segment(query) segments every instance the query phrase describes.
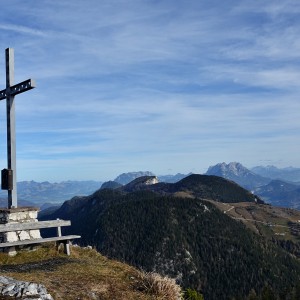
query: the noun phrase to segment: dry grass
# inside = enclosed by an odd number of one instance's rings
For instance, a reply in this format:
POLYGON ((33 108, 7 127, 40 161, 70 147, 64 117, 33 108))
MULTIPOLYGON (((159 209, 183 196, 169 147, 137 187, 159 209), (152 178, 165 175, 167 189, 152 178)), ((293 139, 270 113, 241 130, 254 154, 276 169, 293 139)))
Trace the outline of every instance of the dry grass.
POLYGON ((237 219, 243 222, 248 228, 261 235, 267 238, 275 237, 276 239, 289 240, 296 242, 298 241, 300 234, 300 231, 297 236, 292 234, 292 229, 288 222, 293 222, 297 224, 300 219, 300 214, 299 210, 290 209, 267 205, 250 203, 251 202, 231 203, 222 203, 211 200, 207 200, 210 202, 223 212, 227 211, 226 214, 234 219, 237 219), (229 210, 231 206, 233 209, 229 210))
POLYGON ((94 250, 90 249, 83 249, 79 247, 72 247, 70 257, 56 251, 54 244, 40 246, 36 251, 18 253, 16 257, 10 257, 6 254, 0 253, 0 265, 1 275, 8 276, 20 280, 36 282, 45 285, 48 291, 55 300, 79 300, 98 299, 105 300, 111 299, 132 300, 139 299, 152 300, 157 299, 176 300, 179 298, 170 298, 180 292, 180 288, 171 280, 166 278, 158 277, 156 281, 152 279, 152 275, 145 274, 128 265, 106 258, 94 250), (174 291, 172 295, 171 291, 173 285, 174 291))
POLYGON ((182 299, 182 291, 179 285, 177 285, 175 280, 167 277, 163 277, 156 273, 149 273, 141 272, 138 279, 138 289, 154 295, 156 296, 156 299, 163 300, 178 300, 182 299))

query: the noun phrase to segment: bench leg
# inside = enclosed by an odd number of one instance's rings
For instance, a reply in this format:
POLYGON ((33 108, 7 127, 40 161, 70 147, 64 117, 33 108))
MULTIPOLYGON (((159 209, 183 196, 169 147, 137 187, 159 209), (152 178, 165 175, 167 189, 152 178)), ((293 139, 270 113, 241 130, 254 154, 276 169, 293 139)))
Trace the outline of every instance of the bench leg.
POLYGON ((68 255, 69 257, 70 255, 70 240, 68 240, 64 242, 64 253, 68 255))
POLYGON ((59 250, 59 248, 62 243, 64 246, 64 253, 68 255, 69 257, 70 253, 70 240, 66 240, 64 241, 57 241, 56 244, 56 248, 58 252, 59 250))
POLYGON ((56 251, 59 251, 59 249, 61 242, 60 241, 56 241, 56 251))

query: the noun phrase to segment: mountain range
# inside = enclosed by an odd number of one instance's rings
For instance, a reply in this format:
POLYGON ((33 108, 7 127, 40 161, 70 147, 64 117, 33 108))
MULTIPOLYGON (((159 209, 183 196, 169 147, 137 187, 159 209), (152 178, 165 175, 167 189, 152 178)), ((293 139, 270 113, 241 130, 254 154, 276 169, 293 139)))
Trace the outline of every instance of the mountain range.
POLYGON ((140 177, 145 176, 154 176, 154 174, 152 172, 148 171, 139 171, 137 172, 131 172, 123 173, 118 176, 114 179, 114 182, 116 182, 122 185, 126 185, 127 184, 133 180, 140 177))
MULTIPOLYGON (((131 172, 123 173, 116 177, 113 181, 123 185, 125 185, 131 182, 135 179, 144 176, 155 176, 155 174, 149 171, 139 171, 137 172, 131 172)), ((161 182, 174 183, 186 177, 187 176, 192 174, 193 173, 185 174, 178 173, 174 175, 163 175, 157 176, 159 181, 161 182)))
MULTIPOLYGON (((107 185, 111 187, 118 187, 128 183, 137 178, 143 176, 148 176, 155 175, 151 172, 147 171, 141 171, 137 172, 130 172, 121 174, 112 181, 107 182, 95 181, 66 181, 51 183, 47 181, 43 182, 29 181, 22 181, 17 183, 18 201, 21 206, 36 206, 44 208, 54 205, 58 205, 75 196, 87 196, 99 189, 103 184, 103 188, 107 187, 107 185)), ((176 182, 188 175, 178 174, 174 175, 165 175, 159 176, 159 181, 170 182, 176 182)), ((0 190, 0 207, 7 207, 7 191, 3 190, 0 190)))
POLYGON ((146 176, 139 178, 128 184, 114 189, 106 188, 100 189, 89 196, 77 197, 65 202, 61 207, 47 215, 39 216, 43 219, 70 219, 73 225, 65 232, 80 234, 82 245, 91 245, 105 255, 128 263, 148 271, 155 271, 175 278, 185 288, 192 288, 204 294, 205 299, 244 299, 252 293, 261 295, 266 288, 281 299, 296 285, 300 278, 300 263, 285 249, 300 249, 299 245, 291 241, 289 247, 283 247, 277 242, 262 235, 269 227, 260 223, 261 228, 258 234, 248 228, 240 221, 242 208, 235 208, 236 203, 249 203, 245 211, 245 217, 255 210, 257 215, 262 207, 266 207, 261 199, 235 183, 220 177, 208 175, 191 175, 175 183, 157 183, 156 176, 146 176), (233 210, 237 212, 237 218, 229 215, 233 210), (226 210, 221 210, 216 204, 224 206, 226 210))
POLYGON ((285 168, 281 168, 281 169, 274 166, 257 166, 253 168, 251 168, 251 171, 261 176, 273 179, 277 179, 285 181, 296 182, 300 182, 300 168, 289 167, 285 168))
POLYGON ((256 167, 249 170, 241 164, 236 162, 232 162, 228 164, 224 163, 220 163, 214 166, 210 166, 206 174, 219 176, 233 181, 256 194, 268 203, 279 206, 300 209, 300 187, 298 182, 292 182, 287 180, 283 180, 286 178, 296 180, 298 179, 297 175, 300 169, 292 168, 279 169, 275 167, 256 167), (272 179, 272 177, 280 177, 284 179, 272 179), (253 171, 256 171, 261 174, 257 174, 253 171))
MULTIPOLYGON (((223 162, 209 167, 205 175, 212 175, 221 177, 233 181, 248 190, 255 194, 268 203, 279 206, 300 209, 300 186, 298 181, 299 179, 300 169, 292 167, 280 169, 273 166, 261 167, 263 166, 256 167, 249 169, 237 162, 231 162, 227 164, 223 162)), ((155 176, 153 173, 148 171, 144 172, 140 171, 141 172, 135 172, 123 173, 114 180, 103 184, 103 187, 109 187, 113 188, 120 187, 122 181, 125 185, 137 178, 144 176, 155 176)), ((160 183, 175 183, 192 174, 179 174, 174 175, 156 176, 160 183)))
POLYGON ((254 189, 254 192, 258 194, 263 199, 267 202, 277 206, 293 208, 300 209, 300 186, 295 184, 285 182, 281 180, 272 180, 270 183, 264 186, 258 187, 254 189))
MULTIPOLYGON (((102 182, 94 181, 65 181, 57 183, 44 182, 28 181, 22 181, 17 183, 17 189, 19 202, 26 206, 30 205, 31 206, 41 206, 47 202, 54 204, 60 203, 73 197, 74 196, 88 195, 99 189, 101 186, 102 182)), ((3 199, 7 199, 7 191, 0 190, 0 198, 3 199)), ((3 201, 7 203, 7 200, 3 201)))
POLYGON ((271 179, 266 178, 254 173, 248 169, 243 166, 242 164, 234 162, 227 164, 223 162, 218 164, 214 166, 210 166, 207 171, 205 175, 213 175, 222 177, 233 181, 237 183, 247 189, 250 190, 258 186, 261 186, 269 183, 271 179))
MULTIPOLYGON (((299 179, 300 169, 291 167, 282 169, 271 166, 263 167, 261 166, 248 169, 238 162, 232 162, 228 164, 223 162, 209 167, 205 174, 219 176, 233 181, 252 192, 258 195, 265 201, 272 204, 285 207, 300 208, 299 187, 300 189, 299 179), (282 185, 289 186, 288 190, 280 188, 282 185)), ((139 171, 137 172, 130 172, 121 174, 111 181, 106 182, 94 181, 66 181, 58 183, 28 181, 18 182, 18 197, 20 205, 27 206, 37 206, 43 208, 60 204, 64 201, 76 196, 87 196, 100 188, 117 188, 127 184, 140 177, 145 176, 156 176, 151 171, 139 171)), ((163 175, 157 176, 158 182, 171 183, 175 183, 192 174, 183 174, 179 173, 174 175, 163 175)), ((7 196, 6 191, 0 191, 0 206, 6 207, 7 203, 7 196)))

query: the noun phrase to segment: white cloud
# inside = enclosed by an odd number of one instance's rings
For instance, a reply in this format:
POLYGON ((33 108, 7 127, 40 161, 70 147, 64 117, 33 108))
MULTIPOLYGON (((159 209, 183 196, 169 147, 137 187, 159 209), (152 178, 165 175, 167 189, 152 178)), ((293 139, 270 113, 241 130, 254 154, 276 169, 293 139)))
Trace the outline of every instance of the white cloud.
MULTIPOLYGON (((203 170, 212 162, 241 159, 246 165, 262 159, 282 160, 299 166, 300 162, 292 149, 297 142, 300 124, 297 115, 299 108, 299 39, 300 23, 297 17, 300 11, 297 1, 267 1, 260 3, 245 0, 214 4, 196 0, 152 2, 146 1, 65 1, 30 1, 24 5, 12 0, 3 9, 4 17, 0 23, 0 44, 3 51, 2 60, 0 52, 0 70, 4 87, 4 50, 8 45, 15 48, 16 70, 16 81, 33 77, 37 82, 37 89, 17 96, 17 118, 18 150, 23 179, 39 179, 29 176, 54 177, 56 168, 63 167, 67 179, 86 163, 94 174, 124 172, 128 169, 141 168, 157 170, 161 175, 169 169, 188 172, 197 165, 203 170), (26 7, 34 3, 29 11, 26 7), (14 12, 14 18, 9 16, 14 12)), ((0 120, 4 119, 5 110, 0 107, 0 120)), ((87 179, 87 173, 78 171, 82 176, 87 179)), ((5 140, 5 135, 0 133, 1 140, 5 140)))
POLYGON ((0 24, 0 30, 11 31, 13 31, 20 34, 27 34, 37 36, 45 37, 46 35, 45 33, 39 30, 25 26, 16 25, 12 24, 0 24))

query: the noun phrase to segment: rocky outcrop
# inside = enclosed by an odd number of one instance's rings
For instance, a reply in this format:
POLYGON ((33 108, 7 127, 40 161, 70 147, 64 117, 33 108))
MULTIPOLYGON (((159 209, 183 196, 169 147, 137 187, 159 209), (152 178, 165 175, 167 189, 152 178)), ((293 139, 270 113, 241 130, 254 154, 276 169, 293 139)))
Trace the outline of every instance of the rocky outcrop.
POLYGON ((145 187, 154 185, 158 183, 159 182, 157 177, 155 176, 143 176, 138 178, 137 178, 132 181, 120 189, 127 192, 131 192, 145 189, 145 187))
POLYGON ((49 294, 44 286, 40 284, 30 282, 20 281, 14 279, 9 277, 4 276, 0 276, 0 295, 10 297, 12 297, 12 299, 34 300, 53 300, 52 296, 49 294))

